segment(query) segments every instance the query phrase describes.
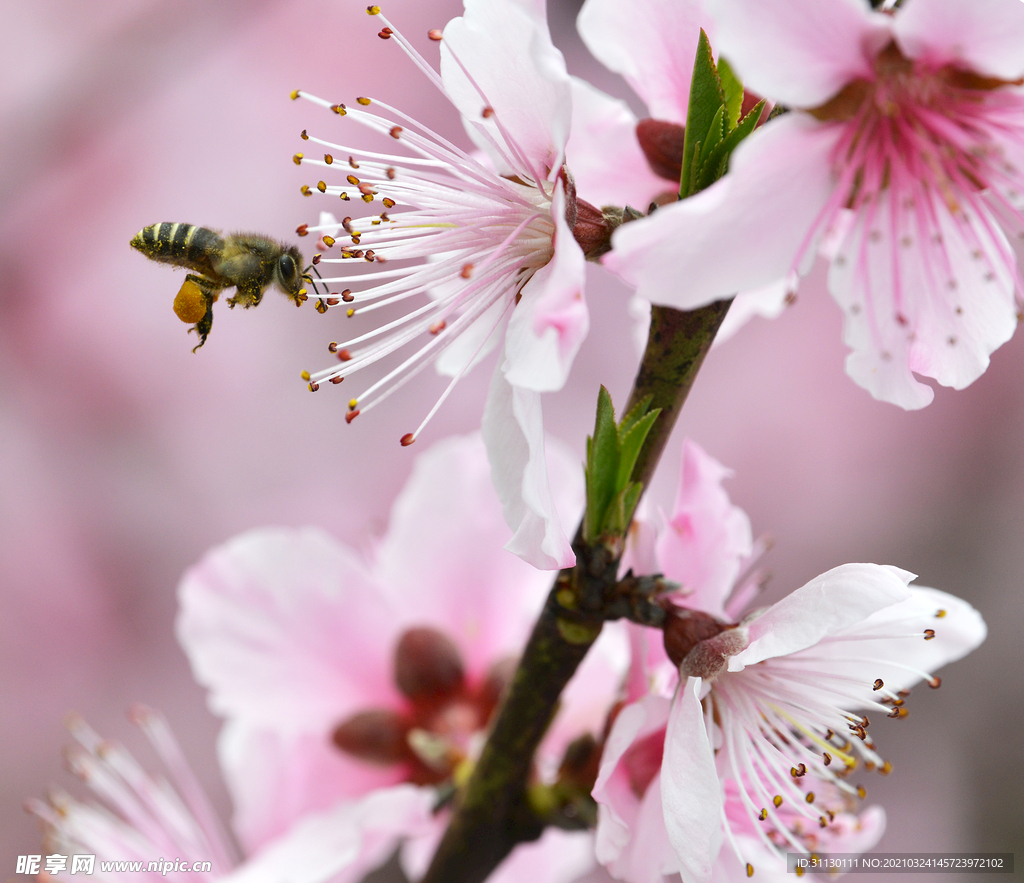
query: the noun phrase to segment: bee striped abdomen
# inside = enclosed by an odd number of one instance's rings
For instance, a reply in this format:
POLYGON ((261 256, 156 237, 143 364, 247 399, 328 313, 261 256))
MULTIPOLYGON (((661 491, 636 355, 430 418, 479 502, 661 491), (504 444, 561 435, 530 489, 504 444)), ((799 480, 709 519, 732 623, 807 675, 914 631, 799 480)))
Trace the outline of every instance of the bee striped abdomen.
POLYGON ((190 224, 165 222, 149 226, 140 231, 131 241, 132 246, 153 260, 191 268, 199 272, 213 276, 218 275, 213 271, 212 259, 223 252, 224 240, 220 235, 209 229, 190 224))

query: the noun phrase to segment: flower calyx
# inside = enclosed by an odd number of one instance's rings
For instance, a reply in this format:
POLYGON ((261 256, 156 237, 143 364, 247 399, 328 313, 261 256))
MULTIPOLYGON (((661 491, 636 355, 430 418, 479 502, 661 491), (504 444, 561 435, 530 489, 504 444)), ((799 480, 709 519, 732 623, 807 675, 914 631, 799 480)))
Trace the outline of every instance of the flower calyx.
POLYGON ((698 677, 708 681, 713 680, 726 667, 728 658, 744 649, 750 643, 747 629, 737 625, 725 623, 705 612, 669 605, 664 626, 664 648, 671 661, 679 668, 681 678, 698 677))

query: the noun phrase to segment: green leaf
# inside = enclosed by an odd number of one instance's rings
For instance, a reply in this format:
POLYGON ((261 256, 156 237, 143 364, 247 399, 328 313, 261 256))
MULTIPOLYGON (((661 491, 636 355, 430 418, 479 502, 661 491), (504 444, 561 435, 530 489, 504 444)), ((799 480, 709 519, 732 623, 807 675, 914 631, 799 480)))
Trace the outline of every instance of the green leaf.
POLYGON ((644 442, 661 409, 648 410, 653 397, 648 396, 629 411, 617 426, 612 401, 606 389, 601 387, 598 398, 594 435, 587 439, 587 460, 585 470, 587 497, 583 528, 583 540, 590 545, 606 537, 620 537, 624 535, 640 492, 630 479, 644 442))
POLYGON ((624 432, 620 431, 620 457, 618 477, 618 487, 622 488, 627 486, 634 467, 644 442, 661 409, 656 409, 643 417, 630 428, 624 432))
POLYGON ((741 112, 744 92, 741 82, 725 59, 718 59, 717 69, 725 98, 726 116, 726 127, 728 133, 736 127, 741 112))
POLYGON ((632 428, 647 412, 653 399, 653 394, 649 394, 639 401, 622 419, 619 424, 619 429, 620 435, 624 432, 632 428))
POLYGON ((586 480, 587 505, 584 521, 584 540, 590 543, 600 535, 602 519, 617 490, 617 480, 619 460, 619 440, 611 398, 606 388, 601 386, 598 399, 594 436, 588 440, 586 480))
POLYGON ((630 521, 638 503, 643 490, 643 485, 639 482, 633 482, 626 490, 624 496, 624 510, 626 525, 630 521))
POLYGON ((724 175, 728 168, 728 163, 732 153, 735 149, 754 129, 759 118, 765 102, 762 99, 739 123, 708 155, 706 159, 694 177, 696 192, 709 186, 724 175))
POLYGON ((721 143, 725 134, 724 129, 724 122, 726 109, 724 105, 719 107, 711 125, 706 140, 701 144, 699 152, 698 170, 705 164, 707 156, 712 152, 717 145, 721 143))
POLYGON ((704 142, 719 110, 726 102, 720 79, 713 60, 710 43, 705 32, 701 30, 696 53, 689 97, 682 163, 682 176, 680 184, 680 197, 684 198, 693 192, 691 175, 698 144, 704 142))

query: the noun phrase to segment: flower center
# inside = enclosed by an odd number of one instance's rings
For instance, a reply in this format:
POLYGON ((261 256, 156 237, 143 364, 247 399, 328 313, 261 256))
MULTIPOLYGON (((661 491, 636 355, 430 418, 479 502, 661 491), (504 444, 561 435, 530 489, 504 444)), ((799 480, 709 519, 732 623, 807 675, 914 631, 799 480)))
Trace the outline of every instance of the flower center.
POLYGON ((513 672, 513 666, 507 661, 496 663, 481 682, 473 684, 467 679, 458 649, 446 635, 430 627, 416 627, 404 632, 396 646, 394 660, 394 682, 405 700, 401 708, 371 708, 353 714, 338 725, 332 735, 334 745, 344 752, 366 762, 384 766, 400 765, 404 767, 404 780, 421 785, 438 784, 451 777, 461 763, 471 757, 478 736, 488 723, 513 672))
MULTIPOLYGON (((873 78, 853 81, 824 104, 808 112, 817 119, 841 127, 832 160, 837 185, 792 265, 799 268, 820 232, 837 237, 833 267, 848 267, 839 276, 851 279, 844 306, 854 317, 864 312, 883 362, 893 359, 892 347, 914 346, 920 333, 931 339, 937 334, 914 294, 922 287, 943 292, 950 302, 939 307, 954 322, 964 315, 960 292, 978 285, 1021 285, 1014 255, 997 228, 1015 229, 1024 237, 1024 179, 1011 158, 1024 152, 1024 96, 1016 87, 1024 81, 1005 81, 949 65, 937 66, 905 57, 892 42, 875 57, 873 78), (905 341, 886 332, 892 318, 903 331, 905 341)), ((961 335, 942 332, 945 345, 956 346, 961 335)), ((970 327, 964 324, 962 335, 971 335, 970 327)))

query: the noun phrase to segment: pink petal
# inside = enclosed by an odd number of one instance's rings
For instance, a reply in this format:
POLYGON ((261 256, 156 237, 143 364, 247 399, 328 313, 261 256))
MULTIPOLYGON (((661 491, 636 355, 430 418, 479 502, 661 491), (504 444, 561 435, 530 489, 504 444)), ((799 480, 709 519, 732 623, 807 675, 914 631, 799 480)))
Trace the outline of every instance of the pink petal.
MULTIPOLYGON (((374 573, 379 584, 402 610, 402 621, 407 624, 433 624, 456 641, 472 673, 479 676, 500 657, 518 655, 550 585, 550 576, 534 569, 502 548, 511 536, 493 489, 485 448, 479 434, 448 439, 431 446, 416 459, 413 472, 392 508, 388 530, 376 551, 374 573)), ((567 475, 556 471, 557 489, 579 506, 583 497, 573 469, 567 475)))
POLYGON ((436 799, 432 789, 402 785, 376 791, 359 801, 341 804, 332 810, 303 818, 283 837, 272 843, 233 873, 222 879, 231 883, 262 883, 269 880, 287 880, 296 883, 356 883, 372 870, 385 862, 402 836, 412 836, 437 825, 431 810, 436 799))
POLYGON ((914 0, 905 5, 896 16, 894 28, 898 42, 906 55, 938 66, 953 64, 978 72, 1010 80, 1018 79, 1024 72, 1024 4, 1010 0, 914 0))
POLYGON ((753 550, 753 537, 749 519, 743 511, 732 504, 722 486, 722 481, 733 474, 688 438, 684 443, 679 487, 671 516, 656 545, 659 568, 667 578, 682 584, 687 604, 724 619, 724 604, 740 572, 742 562, 753 550))
POLYGON ((482 432, 491 468, 491 476, 507 523, 515 535, 504 547, 541 570, 559 569, 575 564, 575 557, 568 538, 562 528, 549 485, 539 393, 513 386, 506 380, 499 363, 493 376, 483 418, 482 432))
POLYGON ((964 203, 962 215, 956 220, 938 195, 922 207, 923 194, 915 193, 915 208, 905 208, 905 194, 888 189, 876 203, 872 212, 861 211, 833 257, 828 287, 844 312, 844 340, 853 350, 847 358, 847 373, 876 398, 913 410, 931 402, 933 391, 915 379, 912 372, 933 377, 941 383, 959 389, 971 384, 988 366, 990 353, 1011 337, 1017 325, 1011 248, 993 218, 980 216, 964 203))
POLYGON ((769 658, 787 655, 812 646, 824 637, 861 622, 877 611, 909 598, 911 594, 907 586, 913 575, 894 567, 869 564, 846 564, 832 569, 812 580, 753 618, 746 625, 751 640, 745 650, 730 658, 729 671, 741 671, 744 667, 769 658))
POLYGON ((636 883, 663 883, 665 876, 679 874, 680 865, 666 828, 664 801, 660 777, 655 777, 643 795, 633 826, 629 842, 620 857, 607 867, 616 879, 632 881, 636 883))
POLYGON ((747 87, 760 95, 787 106, 805 108, 821 105, 855 78, 873 78, 872 60, 891 37, 891 18, 871 11, 867 3, 860 0, 774 0, 770 4, 759 0, 705 0, 715 24, 712 44, 714 51, 728 59, 747 87))
POLYGON ((637 119, 626 103, 606 95, 584 81, 574 77, 572 81, 573 111, 571 135, 567 147, 567 164, 573 175, 579 197, 597 207, 608 205, 629 206, 645 209, 657 196, 673 190, 672 183, 656 175, 651 169, 641 149, 636 133, 637 119))
POLYGON ((815 223, 834 187, 830 158, 840 133, 838 127, 823 125, 804 115, 790 113, 759 130, 735 151, 729 173, 710 188, 690 198, 658 209, 653 216, 621 226, 613 235, 613 251, 604 257, 601 263, 639 288, 638 294, 654 302, 688 310, 777 280, 789 274, 802 249, 806 258, 813 257, 815 223))
MULTIPOLYGON (((246 723, 229 721, 224 726, 218 739, 218 756, 234 809, 232 826, 246 853, 250 854, 285 832, 298 820, 312 812, 326 811, 341 800, 354 800, 379 788, 399 784, 402 769, 379 767, 350 759, 331 744, 328 731, 284 734, 267 728, 257 729, 246 723)), ((340 708, 338 722, 344 718, 346 709, 340 708)))
POLYGON ((710 28, 708 17, 704 12, 702 0, 633 0, 627 6, 616 0, 586 0, 577 20, 578 31, 591 53, 610 69, 622 75, 647 105, 651 117, 685 125, 692 72, 701 27, 710 28))
POLYGON ((552 44, 545 23, 537 18, 540 3, 517 3, 512 0, 465 0, 465 14, 446 25, 441 46, 441 75, 448 95, 471 127, 490 134, 501 145, 506 141, 497 127, 498 122, 522 152, 518 155, 504 154, 504 161, 489 150, 499 168, 506 166, 541 181, 561 166, 571 121, 571 90, 563 56, 552 44), (482 115, 486 107, 492 108, 496 118, 485 120, 482 115))
POLYGON ((335 722, 340 711, 385 703, 397 695, 391 682, 389 650, 396 632, 396 617, 357 556, 318 529, 271 529, 249 531, 214 549, 186 573, 179 588, 180 610, 176 634, 190 659, 196 679, 210 690, 209 706, 216 713, 271 727, 322 733, 335 722))
POLYGON ((620 859, 628 863, 632 850, 631 843, 636 831, 641 809, 641 801, 632 790, 627 771, 620 766, 624 755, 636 743, 663 729, 667 724, 670 707, 669 700, 661 696, 648 695, 638 702, 625 706, 616 718, 603 750, 599 772, 592 794, 599 807, 595 849, 599 863, 615 868, 620 859))
POLYGON ((537 842, 519 844, 509 856, 487 879, 488 883, 572 883, 595 867, 593 835, 586 831, 570 832, 548 827, 537 842))
POLYGON ((700 701, 701 679, 691 677, 680 688, 672 706, 667 728, 664 760, 661 773, 665 823, 670 841, 675 849, 683 879, 689 883, 702 883, 711 879, 712 866, 721 845, 723 818, 723 796, 700 701))
POLYGON ((567 685, 560 698, 557 714, 545 738, 541 752, 555 763, 559 762, 571 741, 586 733, 601 737, 610 709, 618 700, 622 682, 630 662, 630 650, 624 622, 605 623, 601 634, 567 685))
POLYGON ((551 214, 555 227, 555 250, 552 259, 535 273, 522 289, 522 297, 513 310, 506 332, 504 372, 507 381, 514 386, 539 392, 559 390, 564 384, 573 361, 589 329, 589 317, 583 294, 585 259, 565 220, 565 195, 560 181, 553 192, 551 214))

